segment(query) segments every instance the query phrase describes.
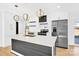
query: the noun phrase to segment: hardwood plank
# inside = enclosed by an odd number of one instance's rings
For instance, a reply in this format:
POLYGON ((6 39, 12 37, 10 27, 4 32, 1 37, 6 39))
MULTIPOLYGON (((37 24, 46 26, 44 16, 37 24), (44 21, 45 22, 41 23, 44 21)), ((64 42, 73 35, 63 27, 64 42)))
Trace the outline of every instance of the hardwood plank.
POLYGON ((0 47, 0 56, 13 56, 15 55, 11 53, 11 47, 9 46, 5 47, 0 47))
POLYGON ((60 48, 56 48, 56 56, 79 56, 79 52, 78 49, 79 51, 79 46, 70 46, 69 49, 60 48))

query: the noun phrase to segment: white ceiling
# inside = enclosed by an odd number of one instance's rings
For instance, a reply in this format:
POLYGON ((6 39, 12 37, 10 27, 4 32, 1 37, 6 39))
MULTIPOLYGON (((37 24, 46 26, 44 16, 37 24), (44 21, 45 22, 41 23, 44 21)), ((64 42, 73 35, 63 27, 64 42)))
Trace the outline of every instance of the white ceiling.
MULTIPOLYGON (((36 4, 32 3, 20 3, 16 5, 20 6, 18 7, 21 8, 43 8, 44 7, 49 9, 53 11, 54 10, 56 10, 58 5, 60 5, 62 7, 59 9, 65 11, 69 12, 74 15, 78 16, 79 14, 79 3, 34 3, 36 4)), ((12 9, 16 8, 13 6, 17 3, 11 4, 13 3, 9 4, 11 3, 0 3, 0 9, 5 8, 3 9, 7 9, 14 8, 12 9)))
MULTIPOLYGON (((61 11, 64 12, 62 11, 69 13, 69 15, 76 18, 75 20, 77 21, 75 22, 76 24, 74 25, 79 26, 79 3, 17 3, 19 4, 15 3, 11 4, 13 3, 0 3, 0 10, 5 10, 12 11, 16 11, 16 13, 19 9, 19 11, 22 10, 28 10, 26 9, 33 10, 34 8, 35 11, 40 8, 45 9, 45 11, 48 11, 48 13, 53 13, 55 10, 55 12, 57 11, 61 11), (18 8, 14 7, 14 5, 18 5, 19 7, 18 8), (60 8, 57 8, 57 6, 60 6, 60 8)), ((21 13, 22 13, 22 12, 21 11, 21 13)))
POLYGON ((19 4, 13 3, 14 4, 10 3, 0 3, 0 9, 5 10, 11 10, 9 9, 15 10, 16 9, 17 10, 14 6, 15 4, 19 6, 18 8, 20 9, 18 10, 22 9, 27 9, 27 8, 31 9, 32 7, 32 9, 37 8, 47 8, 47 11, 49 8, 49 12, 56 11, 54 10, 60 11, 64 11, 68 12, 71 16, 78 17, 79 17, 79 3, 17 3, 19 4), (57 6, 60 6, 60 8, 57 8, 57 6))

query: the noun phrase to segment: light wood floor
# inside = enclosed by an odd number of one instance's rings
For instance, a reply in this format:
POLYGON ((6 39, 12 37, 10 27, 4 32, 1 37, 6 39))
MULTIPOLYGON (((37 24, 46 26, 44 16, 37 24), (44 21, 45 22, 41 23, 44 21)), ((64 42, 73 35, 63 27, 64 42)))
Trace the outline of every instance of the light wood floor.
POLYGON ((14 56, 14 54, 9 52, 11 51, 11 49, 9 45, 8 47, 3 48, 5 47, 0 47, 0 56, 14 56))
POLYGON ((60 48, 56 48, 56 56, 79 56, 79 46, 69 46, 69 49, 60 48))
MULTIPOLYGON (((69 49, 60 48, 56 48, 56 56, 79 56, 79 46, 70 46, 69 49)), ((9 51, 11 50, 10 47, 5 47, 7 48, 0 48, 0 56, 17 56, 9 51)))

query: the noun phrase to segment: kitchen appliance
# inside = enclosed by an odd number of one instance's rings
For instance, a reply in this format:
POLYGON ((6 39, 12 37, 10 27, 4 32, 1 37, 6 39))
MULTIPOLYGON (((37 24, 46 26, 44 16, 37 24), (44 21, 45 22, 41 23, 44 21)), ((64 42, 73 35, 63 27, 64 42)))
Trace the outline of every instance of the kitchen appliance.
POLYGON ((41 29, 40 33, 39 31, 38 34, 39 35, 41 35, 46 36, 48 31, 48 29, 41 29))
POLYGON ((39 17, 39 22, 47 22, 47 15, 44 15, 42 16, 39 17))
POLYGON ((52 21, 52 36, 57 36, 56 45, 56 47, 67 48, 68 48, 68 20, 66 19, 62 19, 64 20, 58 20, 52 21))

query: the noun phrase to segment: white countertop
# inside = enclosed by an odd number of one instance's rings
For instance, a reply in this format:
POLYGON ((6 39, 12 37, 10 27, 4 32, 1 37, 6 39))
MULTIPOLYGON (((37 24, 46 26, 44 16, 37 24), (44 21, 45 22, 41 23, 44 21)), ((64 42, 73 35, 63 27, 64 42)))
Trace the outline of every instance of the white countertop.
POLYGON ((28 42, 38 44, 46 46, 53 47, 55 44, 56 38, 58 37, 54 36, 41 36, 39 35, 38 37, 38 35, 34 37, 30 37, 21 35, 15 35, 11 37, 14 39, 15 39, 28 42))

